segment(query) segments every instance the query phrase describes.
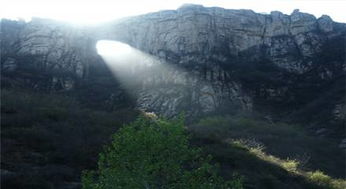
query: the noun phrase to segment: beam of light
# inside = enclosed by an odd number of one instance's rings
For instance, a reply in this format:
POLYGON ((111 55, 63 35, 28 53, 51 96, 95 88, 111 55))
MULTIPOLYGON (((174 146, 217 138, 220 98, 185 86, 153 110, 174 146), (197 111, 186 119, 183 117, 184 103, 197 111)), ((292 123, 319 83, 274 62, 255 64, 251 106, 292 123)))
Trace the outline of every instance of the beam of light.
MULTIPOLYGON (((109 41, 101 40, 96 45, 97 51, 120 84, 126 90, 128 94, 137 99, 137 107, 142 110, 147 111, 155 111, 159 112, 163 115, 169 117, 174 116, 171 112, 177 112, 176 109, 189 111, 191 106, 196 106, 201 107, 199 111, 206 112, 216 109, 224 99, 229 98, 228 94, 222 95, 216 91, 222 91, 224 86, 216 80, 212 69, 208 72, 203 73, 189 68, 185 69, 183 64, 178 67, 176 64, 169 63, 164 60, 149 54, 123 43, 115 41, 109 41), (191 101, 191 103, 185 103, 191 101)), ((241 90, 239 85, 233 83, 229 83, 227 88, 241 90)), ((244 101, 244 97, 237 99, 236 97, 228 100, 240 100, 244 101)), ((237 93, 230 89, 231 96, 235 96, 237 93)), ((247 101, 251 101, 249 96, 247 101)), ((193 114, 196 112, 189 112, 193 114)))
MULTIPOLYGON (((163 62, 157 58, 132 47, 124 43, 116 41, 105 40, 101 40, 97 42, 96 47, 98 53, 102 58, 108 67, 112 72, 117 79, 123 83, 128 87, 136 85, 136 86, 141 85, 145 81, 152 80, 155 76, 156 80, 158 77, 163 78, 168 75, 164 74, 173 69, 177 71, 177 68, 173 68, 173 66, 163 62)), ((134 91, 138 89, 132 89, 129 91, 134 91)))
MULTIPOLYGON (((138 101, 138 107, 146 111, 153 111, 151 106, 155 105, 155 101, 158 96, 162 97, 162 104, 170 102, 179 95, 181 97, 190 95, 187 89, 186 91, 188 80, 191 80, 192 74, 172 64, 170 64, 161 59, 134 48, 126 44, 119 42, 101 40, 96 45, 97 51, 104 61, 115 77, 126 91, 130 95, 136 99, 141 99, 138 101), (143 101, 146 101, 143 106, 143 101)), ((167 109, 166 105, 161 108, 167 109)))
POLYGON ((112 56, 116 57, 123 56, 129 56, 132 50, 130 46, 126 44, 120 42, 114 41, 105 40, 101 40, 97 42, 96 46, 98 54, 105 56, 112 56))
POLYGON ((129 72, 133 73, 137 70, 147 68, 152 66, 153 64, 158 65, 160 64, 158 59, 139 50, 134 48, 127 44, 118 41, 104 40, 99 40, 96 45, 97 52, 103 59, 107 65, 114 73, 118 74, 125 75, 129 72))

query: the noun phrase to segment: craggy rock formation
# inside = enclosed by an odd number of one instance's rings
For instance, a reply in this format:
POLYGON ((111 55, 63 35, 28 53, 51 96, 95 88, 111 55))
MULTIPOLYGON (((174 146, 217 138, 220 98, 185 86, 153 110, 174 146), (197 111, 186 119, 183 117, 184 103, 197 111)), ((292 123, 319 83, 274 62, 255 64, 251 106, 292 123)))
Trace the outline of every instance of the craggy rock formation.
MULTIPOLYGON (((88 59, 87 53, 92 46, 93 45, 89 43, 88 38, 83 29, 77 29, 54 21, 41 19, 34 19, 33 21, 28 23, 3 20, 1 30, 1 45, 2 59, 1 64, 3 72, 9 72, 24 68, 32 68, 43 72, 40 74, 45 74, 45 72, 58 72, 72 75, 69 77, 76 77, 80 78, 86 75, 88 69, 87 65, 88 59)), ((65 78, 65 80, 60 82, 64 85, 63 87, 68 89, 73 87, 74 80, 65 78)), ((61 78, 51 77, 52 87, 61 78)), ((40 83, 31 82, 38 87, 40 83)))
MULTIPOLYGON (((96 52, 95 45, 98 40, 118 40, 155 57, 163 63, 176 68, 161 72, 157 70, 146 77, 137 77, 142 73, 135 72, 131 75, 139 87, 133 90, 139 108, 157 112, 171 117, 184 110, 188 116, 198 116, 218 112, 231 112, 236 110, 253 111, 298 119, 302 118, 310 121, 322 118, 322 122, 337 120, 344 116, 334 116, 345 103, 345 75, 346 71, 345 56, 346 24, 333 22, 327 15, 317 19, 312 15, 295 10, 290 16, 274 11, 269 14, 259 14, 249 10, 230 10, 214 7, 209 9, 199 5, 185 5, 177 10, 164 11, 127 18, 95 27, 76 27, 50 20, 35 19, 28 23, 17 21, 1 20, 1 63, 2 73, 10 78, 5 80, 5 86, 12 86, 23 82, 37 89, 68 91, 69 90, 78 90, 80 86, 87 86, 89 80, 109 74, 105 65, 96 52), (34 69, 36 74, 29 78, 20 74, 34 69)), ((120 87, 113 87, 100 99, 114 104, 125 94, 120 87)))

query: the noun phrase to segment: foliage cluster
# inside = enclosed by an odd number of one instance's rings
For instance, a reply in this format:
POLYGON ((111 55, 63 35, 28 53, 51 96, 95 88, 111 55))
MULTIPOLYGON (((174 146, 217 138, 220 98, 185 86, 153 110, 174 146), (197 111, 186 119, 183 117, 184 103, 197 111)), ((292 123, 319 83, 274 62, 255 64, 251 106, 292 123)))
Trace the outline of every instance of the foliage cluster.
POLYGON ((84 189, 137 188, 238 188, 242 188, 241 179, 234 179, 230 181, 225 181, 222 177, 217 175, 217 167, 211 163, 211 156, 204 156, 201 149, 189 146, 189 139, 184 127, 182 119, 173 120, 159 119, 153 119, 146 117, 140 117, 134 122, 121 128, 118 132, 113 135, 113 141, 100 156, 97 171, 86 171, 82 180, 84 189))

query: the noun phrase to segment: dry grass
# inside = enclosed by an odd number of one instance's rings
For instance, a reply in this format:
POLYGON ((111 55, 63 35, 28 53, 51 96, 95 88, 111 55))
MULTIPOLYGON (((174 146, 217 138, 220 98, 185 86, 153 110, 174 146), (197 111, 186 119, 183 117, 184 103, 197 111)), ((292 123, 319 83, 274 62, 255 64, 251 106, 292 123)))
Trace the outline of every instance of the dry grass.
POLYGON ((329 176, 325 174, 321 171, 317 170, 318 171, 304 173, 306 174, 304 175, 312 182, 320 186, 322 186, 329 189, 345 189, 346 187, 346 180, 340 179, 334 179, 329 176))
POLYGON ((313 172, 307 172, 299 168, 300 164, 299 160, 291 159, 281 159, 272 155, 268 154, 264 151, 264 146, 261 144, 253 145, 257 142, 246 140, 234 140, 228 139, 226 142, 246 149, 252 154, 259 158, 263 160, 271 163, 280 167, 284 169, 291 174, 299 175, 304 177, 312 183, 327 189, 346 189, 346 180, 342 179, 334 179, 329 176, 318 170, 313 172))
POLYGON ((234 145, 240 146, 247 149, 250 153, 263 160, 269 162, 278 166, 282 168, 291 173, 297 173, 299 172, 298 167, 301 163, 297 160, 293 159, 286 158, 288 159, 281 159, 272 155, 266 153, 264 150, 265 149, 263 145, 259 143, 256 144, 256 142, 257 141, 240 139, 236 140, 230 140, 232 139, 226 141, 234 145))

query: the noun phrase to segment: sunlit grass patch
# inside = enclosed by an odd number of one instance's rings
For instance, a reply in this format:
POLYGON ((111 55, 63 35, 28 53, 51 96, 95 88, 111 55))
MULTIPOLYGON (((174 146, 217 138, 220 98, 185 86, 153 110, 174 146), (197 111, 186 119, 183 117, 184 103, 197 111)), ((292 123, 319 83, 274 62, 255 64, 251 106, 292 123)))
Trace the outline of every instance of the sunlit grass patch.
POLYGON ((325 174, 321 171, 317 170, 318 171, 310 172, 306 173, 306 175, 310 181, 320 186, 321 186, 332 189, 345 189, 346 187, 346 180, 338 179, 333 179, 329 176, 325 174))
MULTIPOLYGON (((288 157, 290 161, 283 164, 287 169, 294 171, 296 165, 305 170, 321 170, 336 178, 344 178, 344 169, 340 168, 345 166, 345 154, 337 147, 338 143, 332 139, 323 138, 314 136, 301 125, 297 125, 278 122, 271 122, 267 120, 259 118, 255 118, 248 116, 215 116, 204 118, 189 127, 189 129, 197 135, 215 141, 225 141, 231 139, 243 139, 243 143, 246 139, 246 145, 251 147, 253 152, 258 151, 257 154, 261 154, 257 148, 261 148, 266 147, 265 152, 286 161, 288 157), (256 144, 249 144, 249 141, 256 141, 257 144, 261 144, 263 146, 256 146, 256 144)), ((262 156, 262 158, 275 160, 275 158, 268 156, 262 156)))
POLYGON ((281 162, 281 166, 285 169, 290 172, 297 172, 297 169, 300 163, 298 162, 300 161, 287 159, 285 160, 283 160, 282 164, 281 162))
MULTIPOLYGON (((285 181, 279 179, 288 175, 294 178, 300 177, 306 181, 303 181, 312 184, 313 188, 340 189, 345 187, 345 180, 332 178, 336 175, 342 175, 342 169, 339 168, 344 166, 344 156, 333 141, 324 138, 320 138, 312 136, 301 126, 297 125, 291 125, 284 123, 275 123, 249 117, 231 116, 215 116, 201 119, 198 123, 190 126, 190 130, 197 135, 212 141, 218 141, 229 145, 230 150, 234 153, 238 150, 268 163, 265 167, 257 165, 259 170, 271 169, 267 166, 270 164, 285 171, 288 174, 284 176, 278 169, 274 169, 268 172, 275 172, 275 174, 267 177, 259 176, 251 172, 247 173, 252 177, 256 176, 257 181, 266 183, 264 189, 270 185, 281 186, 285 181), (316 172, 307 172, 319 169, 325 171, 332 176, 316 172), (281 184, 276 182, 280 180, 281 184)), ((248 158, 245 162, 245 157, 238 158, 239 154, 230 156, 246 167, 250 167, 252 172, 254 165, 248 162, 256 160, 248 158)))
POLYGON ((253 145, 255 142, 247 140, 241 139, 237 140, 233 140, 229 139, 226 142, 239 148, 247 149, 250 153, 261 159, 265 161, 276 165, 284 169, 288 172, 292 174, 299 175, 304 177, 310 182, 319 186, 323 188, 330 189, 346 189, 346 180, 342 179, 334 179, 321 171, 306 172, 300 168, 300 161, 293 159, 286 158, 288 159, 281 159, 269 154, 264 151, 265 147, 261 144, 253 145))
POLYGON ((240 139, 236 140, 225 140, 229 143, 233 145, 247 149, 250 153, 263 160, 269 162, 278 166, 282 168, 291 173, 297 173, 298 171, 298 167, 300 164, 298 160, 292 159, 286 158, 288 159, 281 159, 272 155, 268 154, 264 151, 265 147, 261 144, 256 142, 257 141, 249 140, 240 139))

